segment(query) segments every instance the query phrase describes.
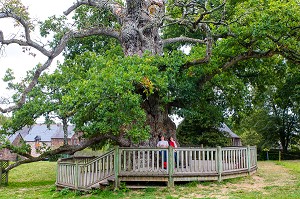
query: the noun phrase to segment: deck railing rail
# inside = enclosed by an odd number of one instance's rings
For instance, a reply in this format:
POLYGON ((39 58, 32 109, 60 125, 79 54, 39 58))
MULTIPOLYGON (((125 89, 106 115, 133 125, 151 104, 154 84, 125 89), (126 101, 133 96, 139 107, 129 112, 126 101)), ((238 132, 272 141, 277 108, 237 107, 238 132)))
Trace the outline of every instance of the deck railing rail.
POLYGON ((114 175, 114 151, 112 150, 98 157, 95 157, 91 159, 86 157, 82 158, 83 157, 78 157, 62 159, 58 161, 57 176, 56 185, 62 186, 78 190, 85 190, 97 183, 109 177, 114 175))
POLYGON ((256 171, 257 165, 257 154, 256 147, 249 146, 243 147, 191 148, 182 147, 175 149, 171 147, 167 148, 133 148, 117 147, 113 150, 101 156, 92 159, 86 158, 81 158, 80 160, 69 158, 58 161, 57 185, 82 190, 89 189, 93 185, 107 178, 113 176, 115 181, 115 186, 118 187, 121 181, 167 181, 169 186, 174 186, 174 181, 207 180, 216 180, 220 181, 225 178, 229 178, 246 175, 256 171))

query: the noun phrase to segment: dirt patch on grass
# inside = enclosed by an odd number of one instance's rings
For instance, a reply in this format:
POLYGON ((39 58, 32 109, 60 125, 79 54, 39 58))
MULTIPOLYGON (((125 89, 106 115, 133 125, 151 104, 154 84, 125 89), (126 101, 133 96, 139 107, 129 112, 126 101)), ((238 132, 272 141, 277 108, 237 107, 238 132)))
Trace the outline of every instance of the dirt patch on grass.
MULTIPOLYGON (((219 184, 212 184, 208 187, 200 184, 198 188, 203 190, 208 188, 210 192, 206 197, 212 198, 225 199, 229 198, 230 193, 255 192, 259 192, 263 194, 267 193, 268 188, 285 186, 294 185, 297 181, 296 177, 291 174, 289 170, 279 165, 277 165, 273 162, 260 162, 258 165, 258 171, 254 175, 237 180, 230 180, 224 184, 223 183, 219 184)), ((202 194, 193 194, 193 197, 201 198, 205 196, 202 194)))

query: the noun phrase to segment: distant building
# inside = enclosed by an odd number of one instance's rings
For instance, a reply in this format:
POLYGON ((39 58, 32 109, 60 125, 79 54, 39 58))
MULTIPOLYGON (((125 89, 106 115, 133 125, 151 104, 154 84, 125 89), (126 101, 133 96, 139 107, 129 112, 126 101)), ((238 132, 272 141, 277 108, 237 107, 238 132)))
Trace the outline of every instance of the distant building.
MULTIPOLYGON (((63 145, 64 141, 64 137, 63 126, 62 124, 52 124, 48 126, 45 124, 36 124, 30 127, 25 127, 9 137, 8 139, 13 145, 18 146, 24 142, 30 145, 31 149, 31 155, 35 157, 40 156, 40 150, 49 149, 55 149, 63 145)), ((79 145, 79 138, 78 134, 74 132, 74 126, 70 125, 68 127, 68 145, 79 145)), ((5 150, 0 150, 0 159, 6 159, 14 161, 16 160, 17 156, 16 154, 11 154, 8 149, 3 149, 5 150)))
MULTIPOLYGON (((19 131, 14 134, 7 137, 8 141, 13 145, 16 146, 20 146, 25 142, 24 140, 24 136, 28 135, 27 134, 28 129, 29 128, 25 127, 23 129, 19 131)), ((14 161, 22 157, 20 157, 16 154, 15 153, 11 153, 9 149, 3 148, 5 149, 0 150, 0 159, 8 160, 12 160, 14 161)), ((1 142, 0 145, 1 147, 1 142)))
POLYGON ((225 135, 229 137, 231 140, 231 146, 242 146, 241 139, 240 137, 233 132, 232 131, 225 123, 222 123, 218 129, 219 131, 227 133, 225 135))

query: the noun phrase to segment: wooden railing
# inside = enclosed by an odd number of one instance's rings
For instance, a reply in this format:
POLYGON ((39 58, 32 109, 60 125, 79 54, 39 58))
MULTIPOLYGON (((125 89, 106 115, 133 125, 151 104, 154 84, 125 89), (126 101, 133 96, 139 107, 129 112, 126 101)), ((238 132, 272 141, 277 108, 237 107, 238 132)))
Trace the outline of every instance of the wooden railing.
POLYGON ((115 171, 115 181, 117 187, 120 181, 137 181, 142 178, 145 181, 161 181, 166 180, 170 186, 173 186, 175 181, 204 180, 216 180, 220 181, 224 178, 242 176, 256 170, 257 162, 256 147, 249 147, 227 147, 223 148, 219 147, 215 148, 180 148, 174 149, 170 147, 166 149, 152 148, 116 148, 116 157, 118 157, 115 163, 118 167, 115 171))
POLYGON ((101 156, 94 158, 89 158, 85 157, 61 159, 58 163, 57 174, 57 178, 56 182, 57 186, 61 186, 81 190, 85 190, 97 183, 109 177, 114 175, 114 151, 111 151, 101 156))
POLYGON ((115 186, 118 187, 121 181, 167 181, 169 186, 173 186, 175 181, 210 180, 222 180, 222 178, 227 178, 247 175, 256 170, 257 166, 257 156, 256 147, 249 147, 201 148, 176 148, 176 150, 171 147, 163 149, 159 148, 132 148, 116 147, 114 151, 111 151, 104 155, 91 160, 87 158, 75 159, 64 159, 58 162, 57 185, 82 190, 86 190, 96 183, 111 176, 115 177, 115 186))

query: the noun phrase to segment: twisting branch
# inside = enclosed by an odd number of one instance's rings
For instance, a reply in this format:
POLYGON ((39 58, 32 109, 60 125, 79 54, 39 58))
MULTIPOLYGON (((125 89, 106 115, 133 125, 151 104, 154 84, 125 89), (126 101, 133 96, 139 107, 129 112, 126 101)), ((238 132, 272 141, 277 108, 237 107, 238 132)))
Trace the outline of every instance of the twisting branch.
POLYGON ((82 5, 87 5, 95 7, 101 9, 106 9, 110 10, 115 17, 119 20, 121 20, 124 8, 123 10, 123 8, 120 4, 112 0, 79 0, 75 3, 63 13, 66 15, 68 15, 73 11, 82 5))
POLYGON ((104 140, 110 139, 115 141, 121 146, 129 146, 129 142, 122 134, 119 136, 115 136, 111 133, 106 133, 108 134, 99 135, 95 137, 88 139, 83 140, 79 145, 64 145, 56 149, 44 152, 44 153, 37 157, 33 157, 29 155, 27 155, 27 159, 22 160, 10 165, 6 168, 5 167, 5 171, 8 171, 22 164, 30 163, 39 161, 57 154, 73 154, 78 151, 82 150, 94 144, 96 144, 104 140))
MULTIPOLYGON (((210 14, 217 10, 218 10, 225 6, 226 0, 224 0, 223 3, 216 7, 210 10, 206 10, 205 12, 201 13, 198 19, 194 22, 194 26, 196 26, 200 23, 202 22, 203 24, 203 21, 202 21, 205 16, 210 14)), ((222 24, 222 22, 218 22, 221 24, 222 24)))
POLYGON ((25 39, 26 41, 19 40, 17 39, 13 39, 5 40, 3 34, 1 30, 0 33, 0 42, 2 45, 5 44, 7 45, 12 44, 17 44, 21 46, 30 46, 36 49, 46 56, 49 57, 51 54, 51 52, 47 51, 44 47, 35 42, 31 40, 30 33, 30 24, 20 17, 14 14, 15 13, 5 12, 0 12, 0 19, 3 18, 12 18, 19 22, 23 27, 25 32, 25 39))
POLYGON ((171 43, 180 42, 187 42, 196 43, 205 44, 206 42, 206 40, 203 40, 192 38, 181 36, 182 37, 171 38, 163 40, 163 44, 164 46, 171 43))
POLYGON ((209 26, 206 24, 200 24, 199 26, 206 34, 206 40, 205 38, 206 45, 206 53, 204 57, 202 58, 187 62, 182 68, 182 69, 186 69, 194 65, 202 64, 203 63, 207 63, 210 59, 212 55, 213 41, 212 35, 209 26))
POLYGON ((38 82, 38 79, 42 72, 48 68, 51 64, 54 58, 49 58, 43 65, 36 70, 31 81, 27 87, 26 87, 21 95, 21 96, 18 102, 14 105, 7 108, 1 108, 0 106, 0 112, 5 113, 10 112, 18 108, 19 108, 25 103, 27 94, 33 89, 38 82))
POLYGON ((58 56, 63 50, 66 46, 69 40, 75 38, 81 38, 94 35, 104 35, 116 38, 116 39, 120 40, 120 33, 111 28, 101 27, 94 27, 92 28, 86 29, 79 31, 70 31, 64 34, 57 46, 56 46, 52 52, 51 56, 54 57, 58 56))
POLYGON ((248 60, 254 58, 264 58, 271 57, 276 54, 280 54, 281 53, 275 50, 268 50, 270 51, 263 52, 259 52, 251 51, 240 54, 232 58, 222 65, 222 66, 215 70, 209 75, 205 76, 205 77, 200 79, 198 84, 200 88, 201 87, 207 82, 209 81, 215 76, 229 69, 236 64, 242 61, 248 60))
POLYGON ((288 46, 280 42, 284 37, 282 36, 278 38, 275 38, 275 37, 271 35, 267 35, 267 37, 275 43, 277 44, 278 48, 282 53, 282 55, 283 55, 289 59, 290 60, 294 62, 299 64, 300 62, 300 55, 299 51, 297 51, 288 47, 288 46))
POLYGON ((0 33, 0 44, 3 45, 17 44, 21 46, 26 46, 33 47, 44 55, 48 58, 44 64, 37 68, 34 74, 30 83, 24 90, 21 95, 19 100, 16 104, 6 108, 0 108, 0 112, 5 113, 10 112, 21 107, 25 103, 27 94, 33 89, 38 82, 38 79, 42 73, 44 71, 50 66, 55 57, 57 57, 63 50, 66 46, 69 40, 73 38, 80 38, 89 36, 94 35, 106 35, 120 40, 120 33, 110 28, 102 27, 94 27, 89 29, 78 31, 69 31, 64 34, 56 46, 50 51, 49 51, 42 46, 35 42, 31 40, 30 33, 30 24, 21 17, 9 12, 0 12, 0 18, 12 18, 19 22, 23 26, 25 33, 25 40, 15 39, 5 39, 1 30, 0 33))

